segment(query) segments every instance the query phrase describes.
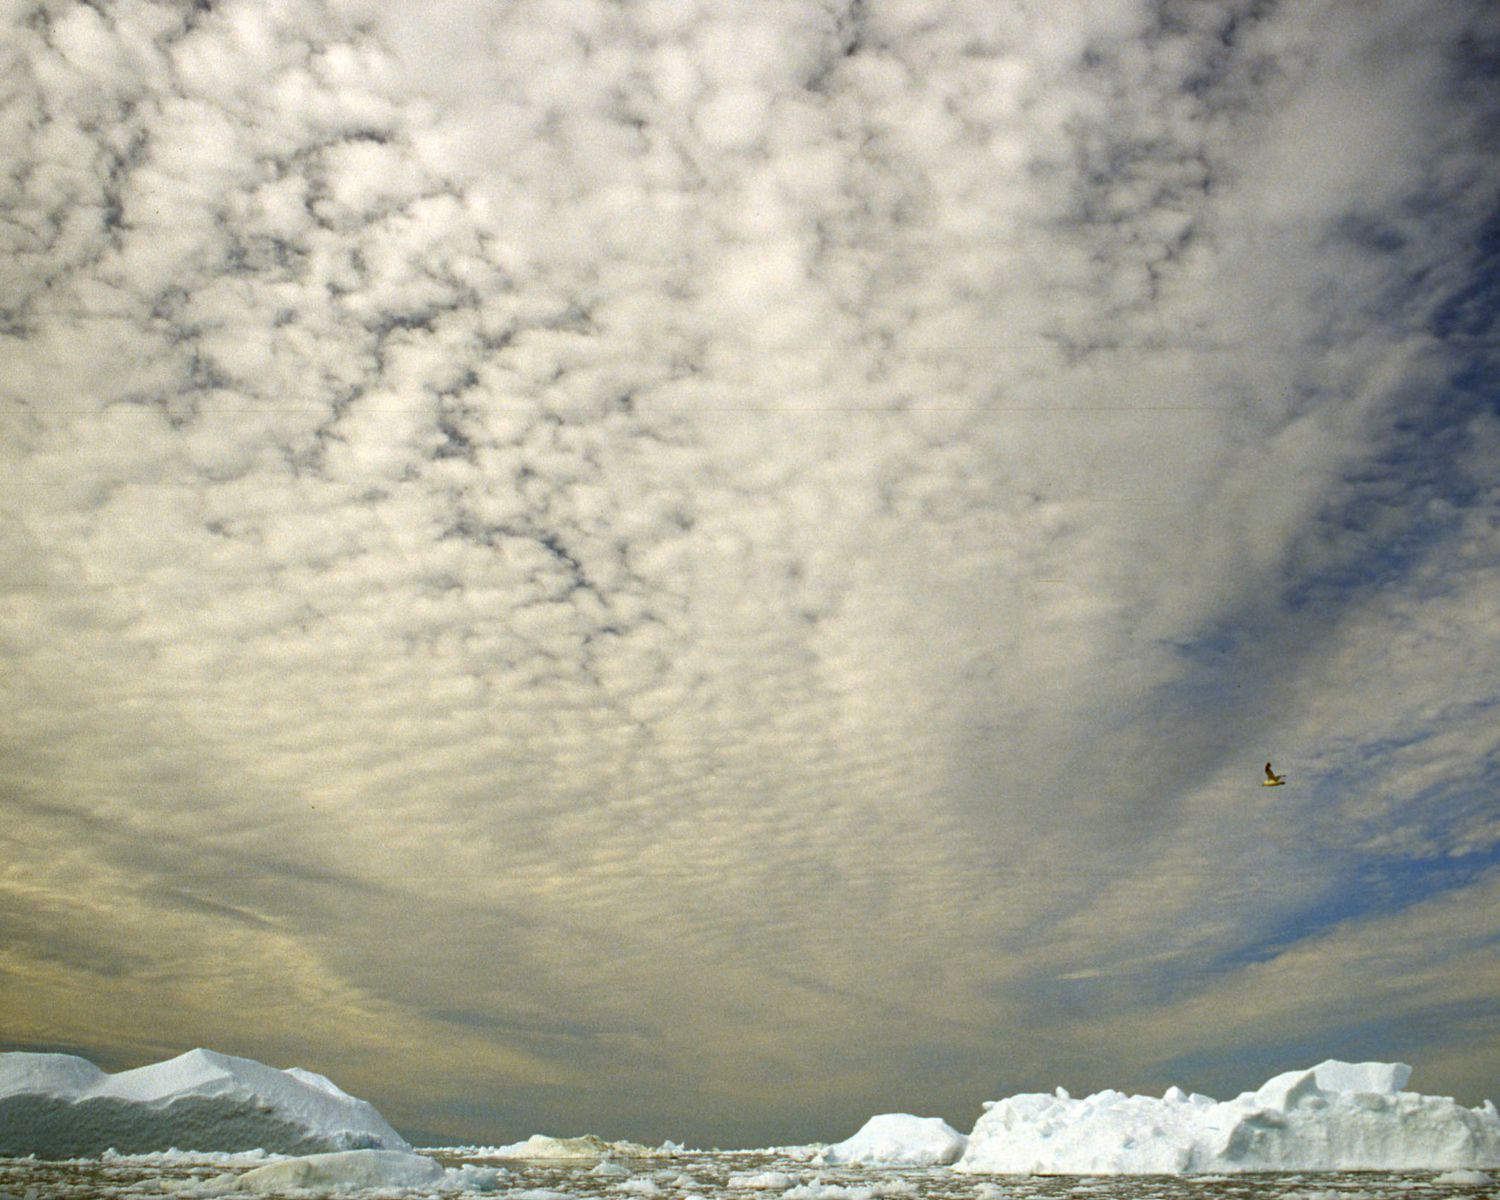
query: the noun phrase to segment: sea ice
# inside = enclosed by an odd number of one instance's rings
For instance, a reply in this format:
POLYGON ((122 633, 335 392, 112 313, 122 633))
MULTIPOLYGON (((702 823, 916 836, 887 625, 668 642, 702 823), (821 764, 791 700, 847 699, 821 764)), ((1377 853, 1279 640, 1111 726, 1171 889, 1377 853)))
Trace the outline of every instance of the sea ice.
POLYGON ((818 1179, 792 1188, 783 1193, 783 1200, 899 1200, 917 1195, 918 1188, 912 1181, 904 1179, 893 1179, 866 1185, 853 1185, 826 1183, 818 1179))
POLYGON ((856 1164, 922 1167, 951 1164, 960 1158, 966 1147, 967 1139, 939 1118, 896 1113, 873 1116, 853 1137, 828 1147, 822 1153, 823 1161, 832 1164, 856 1164))
POLYGON ((785 1191, 793 1187, 796 1181, 787 1173, 779 1171, 763 1171, 759 1172, 741 1172, 731 1173, 726 1181, 729 1188, 769 1191, 785 1191))
POLYGON ((322 1076, 296 1069, 285 1072, 251 1060, 198 1049, 164 1062, 110 1075, 83 1059, 65 1054, 0 1053, 0 1153, 58 1159, 116 1151, 136 1154, 170 1149, 224 1152, 256 1150, 293 1154, 361 1148, 410 1149, 407 1143, 368 1102, 351 1097, 322 1076))
POLYGON ((1491 1102, 1470 1110, 1447 1098, 1401 1091, 1411 1073, 1405 1064, 1329 1062, 1310 1069, 1280 1074, 1255 1091, 1221 1103, 1174 1088, 1160 1098, 1106 1091, 1078 1100, 1065 1093, 1019 1095, 991 1104, 975 1126, 957 1170, 989 1173, 1130 1174, 1271 1170, 1322 1170, 1475 1168, 1500 1165, 1500 1116, 1491 1102))
POLYGON ((1431 1181, 1438 1185, 1469 1186, 1489 1187, 1495 1183, 1494 1178, 1485 1172, 1471 1169, 1456 1169, 1441 1173, 1431 1181))

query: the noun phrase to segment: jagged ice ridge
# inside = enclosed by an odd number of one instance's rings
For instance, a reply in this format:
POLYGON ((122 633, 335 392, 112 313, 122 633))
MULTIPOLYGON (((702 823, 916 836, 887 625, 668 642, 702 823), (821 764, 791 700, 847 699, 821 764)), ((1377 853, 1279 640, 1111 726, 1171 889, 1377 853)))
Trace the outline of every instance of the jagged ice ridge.
POLYGON ((1256 1090, 1224 1102, 1172 1088, 1161 1098, 1106 1091, 1077 1100, 1060 1088, 1055 1094, 1027 1094, 989 1103, 955 1169, 979 1173, 1138 1174, 1239 1171, 1480 1168, 1500 1164, 1500 1117, 1491 1101, 1470 1110, 1449 1098, 1402 1091, 1412 1071, 1406 1064, 1348 1063, 1330 1060, 1310 1069, 1282 1073, 1256 1090))

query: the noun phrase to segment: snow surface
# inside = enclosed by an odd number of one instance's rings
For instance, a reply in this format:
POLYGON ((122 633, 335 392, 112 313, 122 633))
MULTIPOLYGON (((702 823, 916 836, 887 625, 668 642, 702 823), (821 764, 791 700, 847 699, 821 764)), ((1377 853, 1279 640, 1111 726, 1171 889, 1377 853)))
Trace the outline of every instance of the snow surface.
POLYGON ((956 1169, 967 1172, 1087 1174, 1173 1174, 1191 1172, 1479 1168, 1500 1165, 1500 1116, 1491 1102, 1470 1110, 1447 1098, 1402 1091, 1412 1070, 1404 1064, 1330 1062, 1278 1075, 1257 1090, 1222 1103, 1173 1088, 1160 1098, 1106 1091, 1078 1100, 1065 1093, 1017 1095, 991 1104, 977 1123, 956 1169))
POLYGON ((67 1054, 0 1053, 0 1154, 32 1154, 51 1159, 100 1154, 109 1149, 137 1153, 169 1149, 234 1152, 258 1149, 282 1153, 374 1148, 409 1150, 408 1144, 369 1103, 348 1095, 322 1076, 300 1070, 282 1071, 248 1059, 197 1049, 163 1062, 110 1075, 86 1060, 67 1054))
POLYGON ((897 1113, 874 1116, 854 1135, 845 1141, 829 1146, 823 1151, 822 1161, 832 1164, 858 1164, 921 1167, 950 1164, 959 1159, 966 1147, 967 1139, 939 1118, 897 1113))

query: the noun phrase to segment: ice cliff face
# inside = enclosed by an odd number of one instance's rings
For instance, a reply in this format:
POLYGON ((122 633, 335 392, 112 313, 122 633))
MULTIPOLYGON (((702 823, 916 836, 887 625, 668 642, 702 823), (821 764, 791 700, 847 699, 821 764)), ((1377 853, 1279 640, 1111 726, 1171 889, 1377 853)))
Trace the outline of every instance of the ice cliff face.
POLYGON ((1471 1110, 1447 1098, 1402 1091, 1412 1071, 1406 1064, 1347 1063, 1330 1060, 1310 1069, 1280 1074, 1255 1091, 1224 1102, 1171 1089, 1163 1097, 1127 1096, 1111 1090, 1077 1100, 1065 1093, 1019 1095, 991 1104, 976 1125, 956 1169, 969 1172, 1138 1174, 1272 1170, 1404 1169, 1474 1168, 1500 1165, 1500 1116, 1491 1102, 1471 1110))
POLYGON ((169 1149, 228 1151, 258 1149, 294 1154, 362 1148, 410 1149, 406 1142, 369 1103, 349 1095, 321 1075, 299 1070, 281 1071, 254 1061, 198 1049, 161 1063, 110 1075, 75 1055, 0 1053, 0 1153, 58 1158, 98 1154, 111 1147, 125 1154, 169 1149))

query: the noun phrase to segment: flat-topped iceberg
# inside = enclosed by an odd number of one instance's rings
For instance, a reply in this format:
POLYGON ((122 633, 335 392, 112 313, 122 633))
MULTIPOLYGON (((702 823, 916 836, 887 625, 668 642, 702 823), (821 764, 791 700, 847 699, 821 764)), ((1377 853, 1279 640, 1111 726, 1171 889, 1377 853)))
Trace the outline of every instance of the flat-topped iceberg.
POLYGON ((190 1185, 194 1194, 244 1193, 282 1195, 291 1192, 339 1193, 349 1191, 422 1189, 423 1195, 446 1192, 492 1192, 499 1186, 500 1172, 468 1166, 446 1169, 431 1158, 409 1151, 365 1149, 292 1157, 255 1168, 237 1175, 227 1173, 207 1182, 190 1185))
POLYGON ((446 1171, 436 1160, 411 1152, 392 1150, 350 1150, 289 1158, 252 1169, 236 1176, 226 1174, 211 1182, 207 1190, 231 1190, 255 1193, 283 1193, 292 1189, 347 1190, 357 1188, 407 1188, 433 1185, 443 1180, 446 1171))
POLYGON ((1447 1098, 1402 1091, 1412 1071, 1404 1064, 1330 1062, 1278 1075, 1257 1090, 1224 1102, 1172 1088, 1161 1098, 1106 1091, 1078 1100, 1065 1093, 1020 1095, 988 1104, 955 1168, 969 1173, 1137 1174, 1279 1170, 1389 1170, 1479 1168, 1500 1165, 1500 1117, 1491 1101, 1470 1110, 1447 1098))
POLYGON ((282 1071, 251 1060, 198 1049, 163 1062, 111 1075, 84 1059, 64 1054, 0 1053, 0 1154, 61 1158, 96 1155, 112 1148, 122 1153, 142 1153, 169 1149, 231 1152, 257 1149, 288 1154, 367 1148, 410 1150, 408 1144, 369 1103, 349 1095, 323 1076, 297 1069, 282 1071))
POLYGON ((613 1157, 642 1158, 670 1152, 667 1148, 655 1150, 642 1144, 626 1141, 607 1141, 593 1135, 563 1137, 535 1134, 525 1141, 498 1146, 469 1148, 465 1151, 472 1157, 545 1161, 594 1161, 613 1157))
POLYGON ((939 1118, 898 1113, 877 1115, 869 1119, 856 1134, 842 1142, 826 1147, 821 1156, 825 1163, 923 1167, 952 1164, 963 1154, 968 1139, 939 1118))

